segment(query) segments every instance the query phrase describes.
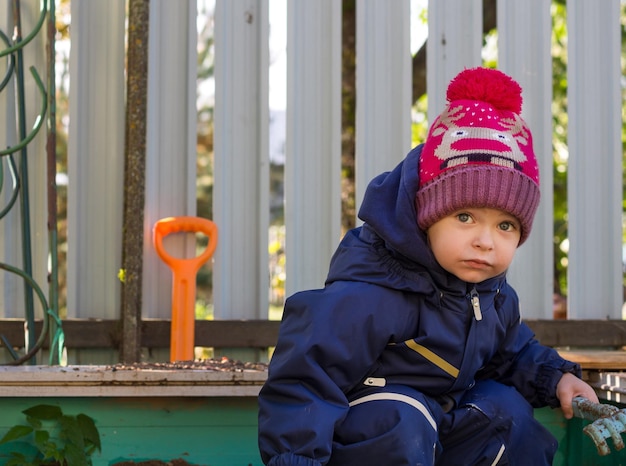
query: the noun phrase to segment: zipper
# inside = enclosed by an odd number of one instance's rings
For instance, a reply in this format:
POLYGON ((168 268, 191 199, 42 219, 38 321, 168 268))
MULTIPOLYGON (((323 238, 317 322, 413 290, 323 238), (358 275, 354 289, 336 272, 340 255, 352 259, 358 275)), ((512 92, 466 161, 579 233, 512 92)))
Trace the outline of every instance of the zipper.
POLYGON ((482 319, 482 312, 480 306, 479 296, 474 286, 470 292, 470 299, 474 314, 476 321, 481 321, 482 319))

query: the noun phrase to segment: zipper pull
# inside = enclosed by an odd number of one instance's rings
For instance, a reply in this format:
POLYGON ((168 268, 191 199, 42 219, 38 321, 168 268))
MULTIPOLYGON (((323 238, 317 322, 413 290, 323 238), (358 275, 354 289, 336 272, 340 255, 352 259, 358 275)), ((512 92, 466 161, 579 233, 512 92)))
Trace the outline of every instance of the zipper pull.
POLYGON ((479 296, 475 288, 473 288, 470 293, 470 298, 474 313, 475 318, 478 322, 482 320, 482 314, 480 306, 479 296))

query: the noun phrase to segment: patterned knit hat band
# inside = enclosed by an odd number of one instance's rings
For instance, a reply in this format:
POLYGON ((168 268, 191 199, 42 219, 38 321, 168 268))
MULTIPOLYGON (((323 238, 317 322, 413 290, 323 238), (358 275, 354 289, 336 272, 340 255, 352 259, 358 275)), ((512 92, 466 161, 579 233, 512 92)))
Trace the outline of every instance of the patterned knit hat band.
POLYGON ((521 232, 520 245, 525 241, 530 233, 533 221, 540 199, 540 190, 536 183, 528 177, 518 172, 502 167, 495 167, 485 164, 478 166, 464 166, 454 170, 449 170, 433 181, 419 190, 416 199, 419 228, 426 230, 439 220, 464 208, 495 208, 509 213, 518 219, 521 224, 521 232))

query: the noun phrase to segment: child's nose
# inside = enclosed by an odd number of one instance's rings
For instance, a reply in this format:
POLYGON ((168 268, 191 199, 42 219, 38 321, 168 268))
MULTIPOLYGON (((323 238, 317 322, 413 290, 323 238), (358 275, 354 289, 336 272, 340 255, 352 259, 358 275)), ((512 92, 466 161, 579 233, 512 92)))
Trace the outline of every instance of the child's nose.
POLYGON ((492 232, 489 228, 480 228, 476 231, 476 235, 474 239, 474 246, 478 248, 487 250, 492 249, 494 244, 492 232))

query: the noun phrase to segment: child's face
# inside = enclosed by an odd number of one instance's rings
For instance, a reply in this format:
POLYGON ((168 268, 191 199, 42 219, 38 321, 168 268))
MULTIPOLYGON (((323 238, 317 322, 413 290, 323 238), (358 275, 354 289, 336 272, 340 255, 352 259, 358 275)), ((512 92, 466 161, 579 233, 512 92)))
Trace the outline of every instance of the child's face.
POLYGON ((472 283, 478 283, 498 275, 506 271, 512 261, 520 240, 521 232, 520 222, 512 215, 496 209, 488 208, 468 208, 456 212, 440 220, 431 226, 427 233, 430 246, 439 264, 446 270, 464 281, 472 283))

